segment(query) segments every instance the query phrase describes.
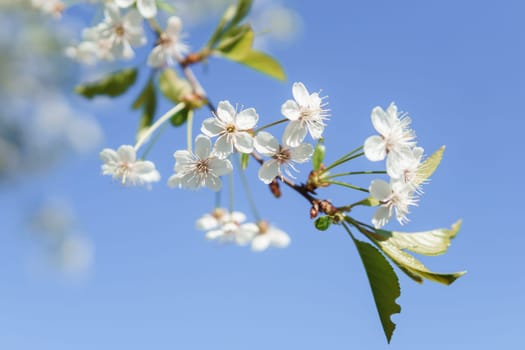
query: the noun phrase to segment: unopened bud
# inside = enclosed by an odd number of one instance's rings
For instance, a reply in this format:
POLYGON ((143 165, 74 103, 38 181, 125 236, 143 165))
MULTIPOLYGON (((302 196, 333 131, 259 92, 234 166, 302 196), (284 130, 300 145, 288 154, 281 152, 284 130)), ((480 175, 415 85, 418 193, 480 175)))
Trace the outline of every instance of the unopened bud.
POLYGON ((270 190, 273 195, 277 198, 280 198, 282 193, 281 194, 280 186, 277 180, 275 178, 269 185, 270 190))

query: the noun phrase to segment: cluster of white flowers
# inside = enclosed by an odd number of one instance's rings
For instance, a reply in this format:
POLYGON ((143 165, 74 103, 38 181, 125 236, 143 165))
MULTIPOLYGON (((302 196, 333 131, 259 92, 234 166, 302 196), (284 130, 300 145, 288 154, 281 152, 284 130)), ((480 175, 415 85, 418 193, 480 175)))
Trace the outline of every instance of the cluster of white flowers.
MULTIPOLYGON (((77 45, 66 48, 65 53, 69 57, 85 64, 93 64, 100 60, 111 61, 118 59, 130 60, 135 56, 133 48, 143 46, 147 40, 143 26, 144 19, 152 19, 157 13, 156 0, 99 0, 104 7, 104 18, 102 22, 90 28, 86 28, 82 33, 83 41, 77 45), (129 8, 136 3, 137 9, 129 8), (125 13, 120 13, 123 8, 125 13)), ((182 23, 179 17, 173 16, 167 19, 166 30, 158 35, 157 45, 153 48, 148 57, 148 65, 156 68, 173 64, 178 61, 188 52, 189 48, 182 40, 182 23)), ((58 2, 58 0, 33 0, 34 2, 45 3, 48 9, 50 2, 58 2)), ((59 8, 57 4, 52 8, 59 8)))
POLYGON ((250 244, 253 251, 263 251, 270 247, 284 248, 288 246, 291 240, 288 234, 264 221, 256 223, 244 223, 246 219, 246 215, 241 212, 236 211, 230 212, 221 208, 216 208, 211 213, 207 213, 197 220, 196 225, 197 229, 207 232, 206 238, 212 240, 217 240, 223 243, 229 242, 244 246, 250 244))
POLYGON ((379 134, 368 137, 364 144, 364 154, 370 161, 380 161, 386 159, 386 170, 391 179, 389 184, 382 180, 373 180, 370 186, 370 194, 381 203, 373 218, 372 222, 377 229, 383 226, 391 219, 394 209, 396 218, 402 225, 408 221, 409 205, 417 205, 417 194, 421 194, 421 186, 422 182, 418 175, 418 170, 421 164, 424 149, 416 146, 414 130, 410 129, 410 119, 406 113, 399 113, 395 104, 391 103, 385 112, 381 107, 374 107, 371 116, 372 124, 379 134))

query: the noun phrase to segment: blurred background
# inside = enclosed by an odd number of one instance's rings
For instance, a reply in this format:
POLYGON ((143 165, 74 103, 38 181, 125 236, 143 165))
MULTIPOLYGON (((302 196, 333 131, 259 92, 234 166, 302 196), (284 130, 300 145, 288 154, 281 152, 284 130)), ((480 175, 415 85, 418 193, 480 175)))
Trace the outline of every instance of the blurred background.
MULTIPOLYGON (((495 348, 519 346, 525 302, 525 282, 521 271, 524 239, 519 218, 523 209, 521 133, 525 126, 521 104, 525 93, 525 25, 522 20, 525 5, 520 1, 418 2, 414 1, 324 2, 257 0, 249 19, 258 34, 256 45, 275 56, 285 67, 289 81, 282 83, 231 62, 216 59, 193 69, 212 99, 256 108, 263 122, 280 118, 280 105, 291 96, 291 83, 298 81, 328 97, 331 119, 325 132, 328 161, 361 144, 374 131, 369 119, 371 109, 395 101, 400 109, 409 112, 421 146, 430 154, 443 144, 447 146, 444 159, 403 231, 418 231, 447 226, 462 217, 463 227, 446 256, 421 259, 431 270, 449 272, 466 269, 470 272, 448 288, 428 281, 419 286, 400 273, 402 313, 393 317, 397 325, 391 345, 387 346, 362 264, 348 235, 337 227, 325 232, 316 231, 308 216, 308 204, 286 188, 281 199, 276 200, 257 178, 255 165, 247 169, 261 214, 293 237, 290 247, 256 254, 247 248, 211 243, 194 227, 196 219, 213 208, 214 195, 206 190, 193 192, 169 189, 164 183, 173 171, 173 152, 186 146, 184 129, 168 128, 149 155, 164 178, 150 189, 127 187, 100 175, 99 150, 133 143, 140 115, 129 107, 140 91, 140 83, 120 98, 85 100, 73 93, 74 86, 122 67, 146 64, 147 48, 137 50, 134 61, 82 66, 66 57, 63 50, 79 41, 81 29, 99 22, 103 13, 93 4, 70 0, 62 17, 35 10, 29 1, 0 0, 0 18, 5 29, 0 32, 0 345, 0 349, 154 349, 193 348, 265 349, 269 348, 344 349, 361 346, 377 349, 495 348)), ((229 1, 177 1, 172 2, 183 19, 188 42, 195 51, 205 43, 229 1)), ((356 201, 355 193, 331 187, 322 193, 340 204, 356 201)), ((236 191, 236 207, 248 213, 248 204, 240 186, 236 191)), ((166 100, 158 106, 159 116, 172 105, 166 100)), ((197 122, 210 116, 205 109, 196 113, 197 122)), ((365 161, 355 163, 356 170, 373 167, 365 161)), ((374 212, 364 209, 359 213, 365 222, 374 212)), ((363 177, 358 185, 367 187, 371 178, 363 177)), ((304 166, 298 179, 306 179, 308 168, 304 166)), ((394 221, 388 228, 400 229, 394 221)))

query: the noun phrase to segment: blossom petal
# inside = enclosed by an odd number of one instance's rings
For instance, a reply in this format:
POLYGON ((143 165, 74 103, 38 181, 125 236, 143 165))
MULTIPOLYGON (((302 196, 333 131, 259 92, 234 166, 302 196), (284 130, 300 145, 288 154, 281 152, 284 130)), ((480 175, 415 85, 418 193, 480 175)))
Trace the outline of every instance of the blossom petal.
POLYGON ((174 187, 180 188, 181 186, 181 181, 182 177, 181 174, 173 174, 168 180, 168 186, 172 188, 176 188, 174 187))
POLYGON ((399 148, 392 151, 388 153, 387 157, 386 166, 387 172, 391 177, 396 179, 402 176, 407 164, 412 160, 413 156, 413 152, 407 147, 402 147, 404 148, 399 148))
POLYGON ((219 222, 214 216, 209 214, 205 214, 200 218, 196 221, 196 227, 198 230, 207 231, 218 227, 219 226, 219 222))
POLYGON ((279 165, 277 161, 278 160, 272 159, 265 162, 264 163, 260 168, 258 172, 258 176, 260 180, 266 184, 268 184, 272 182, 275 177, 279 175, 279 165))
POLYGON ((195 153, 199 159, 203 160, 209 157, 211 149, 211 140, 206 136, 201 134, 196 137, 195 142, 195 153))
POLYGON ((284 116, 290 120, 296 120, 300 118, 300 108, 296 101, 291 100, 287 100, 281 107, 281 112, 284 116))
POLYGON ((254 141, 254 146, 257 151, 258 152, 263 155, 269 157, 273 156, 278 153, 280 146, 278 140, 274 136, 267 132, 261 131, 255 136, 254 141))
POLYGON ((271 241, 272 245, 280 248, 284 248, 288 246, 290 244, 291 240, 289 235, 283 231, 278 229, 274 227, 272 227, 270 232, 266 233, 271 235, 271 241))
POLYGON ((236 127, 240 130, 246 130, 253 129, 256 125, 258 121, 259 117, 255 109, 253 108, 249 108, 244 110, 243 110, 235 116, 235 123, 236 127))
POLYGON ((230 161, 226 159, 221 159, 213 158, 209 160, 208 165, 209 167, 213 172, 216 176, 221 176, 226 175, 232 172, 233 171, 233 167, 230 161))
POLYGON ((234 134, 233 138, 233 142, 237 150, 242 153, 248 153, 248 154, 253 152, 254 145, 254 141, 252 136, 248 133, 246 132, 238 132, 234 134))
POLYGON ((310 95, 304 84, 300 82, 297 82, 293 84, 292 91, 294 99, 295 99, 300 106, 304 106, 305 107, 309 106, 310 96, 310 95))
POLYGON ((312 145, 308 143, 304 143, 302 144, 301 144, 297 147, 291 149, 291 159, 295 162, 299 163, 303 163, 309 160, 312 155, 314 150, 312 145))
POLYGON ((385 207, 382 207, 378 208, 374 215, 372 219, 372 224, 373 224, 375 228, 380 228, 384 226, 389 221, 391 216, 391 212, 389 208, 385 207))
POLYGON ((121 162, 131 163, 136 161, 136 154, 135 150, 133 146, 127 145, 121 145, 117 151, 117 153, 121 162))
POLYGON ((217 156, 221 158, 225 158, 229 156, 229 155, 233 153, 233 143, 231 139, 228 135, 229 134, 222 134, 216 141, 214 148, 214 152, 217 156))
POLYGON ((307 132, 307 128, 305 124, 300 120, 296 120, 289 123, 285 129, 283 136, 283 143, 288 146, 292 147, 296 147, 300 145, 306 136, 307 132))
MULTIPOLYGON (((136 0, 115 0, 113 1, 117 4, 116 5, 122 8, 126 8, 132 5, 135 1, 136 0)), ((108 6, 109 4, 105 5, 108 6)))
POLYGON ((156 0, 137 0, 137 7, 141 15, 145 18, 153 18, 157 13, 157 11, 156 0))
POLYGON ((208 175, 205 179, 205 185, 212 190, 216 192, 220 190, 222 186, 222 182, 220 178, 212 175, 208 175))
POLYGON ((219 119, 213 117, 212 118, 208 118, 203 121, 201 128, 201 132, 207 136, 212 137, 216 136, 223 132, 224 128, 220 125, 219 119))
POLYGON ((371 115, 372 124, 378 133, 383 136, 389 135, 391 130, 394 126, 396 118, 398 117, 392 118, 391 114, 385 112, 382 108, 378 106, 373 109, 371 115))
POLYGON ((365 140, 364 147, 364 152, 366 157, 371 161, 379 161, 384 159, 386 155, 386 145, 384 139, 378 135, 374 135, 369 137, 365 140))
POLYGON ((252 240, 251 247, 252 250, 258 252, 266 250, 270 245, 270 240, 267 234, 259 234, 252 240))
POLYGON ((106 20, 109 20, 112 24, 121 20, 120 11, 116 4, 111 3, 107 3, 105 7, 104 13, 106 20))
POLYGON ((226 124, 230 124, 233 123, 236 113, 235 108, 231 105, 229 101, 220 101, 217 108, 217 116, 222 122, 226 124))
POLYGON ((164 66, 167 62, 167 53, 165 49, 164 49, 162 45, 156 45, 151 52, 148 57, 147 64, 152 67, 157 68, 164 66))
POLYGON ((370 194, 375 198, 380 201, 383 201, 390 197, 392 193, 392 189, 389 183, 386 182, 382 180, 373 180, 371 183, 369 190, 370 190, 370 194))
POLYGON ((112 149, 106 148, 101 151, 99 155, 101 159, 104 163, 115 163, 119 161, 119 156, 116 151, 112 149))
POLYGON ((322 137, 322 134, 324 130, 325 126, 323 123, 319 122, 320 123, 311 123, 307 125, 308 130, 312 138, 316 140, 322 137))
POLYGON ((227 220, 233 221, 239 223, 241 223, 245 221, 246 220, 246 216, 244 213, 237 211, 233 211, 235 212, 229 213, 227 215, 227 220))
POLYGON ((167 23, 166 32, 169 37, 173 39, 178 39, 180 33, 182 28, 182 22, 180 18, 176 16, 173 16, 168 19, 167 23))
POLYGON ((223 231, 225 230, 219 229, 215 230, 212 230, 206 233, 205 238, 211 240, 216 239, 221 237, 224 236, 225 232, 223 231))

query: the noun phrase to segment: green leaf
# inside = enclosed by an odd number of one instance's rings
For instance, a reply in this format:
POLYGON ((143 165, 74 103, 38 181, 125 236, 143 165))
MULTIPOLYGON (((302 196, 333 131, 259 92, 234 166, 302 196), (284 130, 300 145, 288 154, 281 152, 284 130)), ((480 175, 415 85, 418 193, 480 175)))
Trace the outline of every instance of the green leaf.
POLYGON ((172 116, 170 120, 171 124, 176 127, 182 126, 187 120, 189 115, 190 110, 188 109, 184 109, 180 111, 172 116))
POLYGON ((459 220, 449 229, 442 228, 423 232, 410 233, 406 233, 394 231, 376 230, 377 235, 385 237, 383 239, 388 239, 391 244, 399 249, 405 249, 422 255, 433 256, 445 253, 450 245, 451 241, 457 234, 461 226, 461 220, 459 220))
POLYGON ((157 0, 157 5, 159 9, 168 14, 172 14, 176 13, 176 12, 175 8, 164 0, 157 0))
POLYGON ((251 29, 250 25, 246 24, 237 27, 229 31, 227 35, 222 38, 215 48, 215 50, 223 52, 229 52, 235 49, 240 51, 247 50, 251 50, 252 41, 249 40, 251 29))
POLYGON ((250 154, 246 153, 242 153, 244 154, 241 154, 241 166, 242 170, 245 170, 247 168, 250 157, 250 154))
POLYGON ((323 162, 325 155, 325 147, 322 139, 320 139, 317 144, 312 157, 313 170, 317 171, 320 167, 323 162))
POLYGON ((174 70, 167 68, 169 69, 164 69, 160 75, 159 84, 160 89, 163 94, 169 99, 173 102, 177 103, 181 102, 184 97, 191 93, 192 89, 190 83, 186 80, 178 76, 174 70))
POLYGON ((132 106, 133 109, 137 109, 142 107, 142 114, 139 125, 138 136, 141 131, 150 127, 153 123, 154 117, 156 111, 157 99, 156 90, 152 79, 150 79, 140 94, 134 102, 132 106))
POLYGON ((317 229, 321 231, 325 231, 329 228, 332 223, 332 218, 329 216, 321 216, 316 220, 314 224, 316 228, 317 229))
POLYGON ((240 63, 260 72, 268 75, 279 80, 285 80, 286 76, 282 67, 274 58, 262 52, 253 50, 253 46, 254 34, 250 27, 248 31, 244 32, 243 36, 230 45, 226 45, 220 49, 215 50, 214 53, 222 56, 238 63, 240 63))
POLYGON ((439 165, 442 159, 443 153, 445 149, 445 146, 442 146, 422 163, 417 172, 417 175, 415 181, 415 185, 419 185, 429 178, 435 171, 439 165))
POLYGON ((351 237, 358 251, 364 266, 370 285, 376 306, 386 338, 389 344, 396 325, 391 321, 391 316, 401 312, 401 306, 396 303, 396 299, 400 296, 401 292, 399 282, 397 276, 392 267, 385 258, 378 250, 368 243, 357 240, 351 233, 348 228, 344 225, 351 237))
MULTIPOLYGON (((362 233, 366 236, 378 247, 404 272, 411 278, 418 283, 422 283, 424 278, 429 280, 447 285, 449 285, 466 273, 466 271, 451 273, 436 273, 431 271, 418 260, 411 255, 402 250, 390 239, 379 233, 371 231, 355 222, 354 220, 345 216, 345 220, 353 225, 362 233)), ((454 232, 454 226, 452 230, 454 232)), ((379 232, 385 232, 380 230, 379 232)))
POLYGON ((104 95, 112 97, 118 96, 124 93, 135 83, 137 76, 137 69, 133 68, 127 68, 110 74, 99 80, 92 82, 76 86, 74 91, 78 94, 90 99, 99 95, 104 95))
POLYGON ((225 12, 214 32, 208 42, 206 47, 210 49, 214 47, 216 43, 236 29, 237 25, 246 17, 250 10, 253 2, 253 0, 239 0, 236 5, 229 6, 225 12))

